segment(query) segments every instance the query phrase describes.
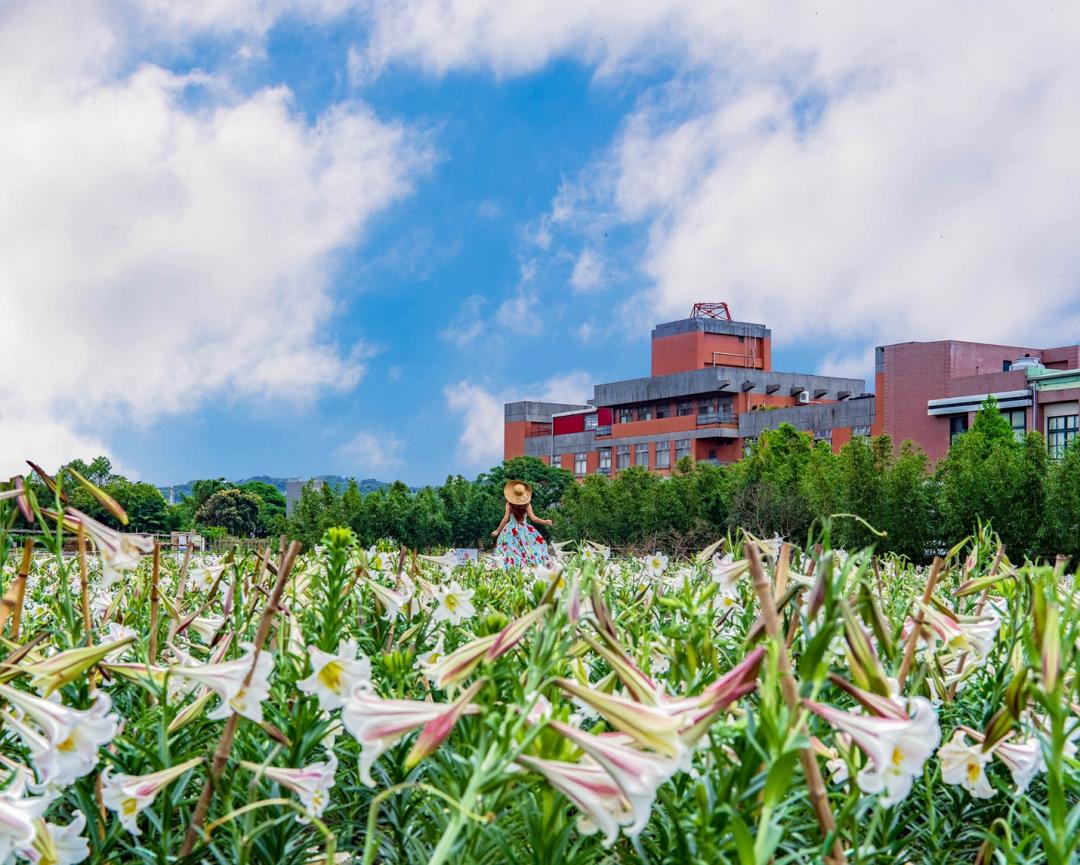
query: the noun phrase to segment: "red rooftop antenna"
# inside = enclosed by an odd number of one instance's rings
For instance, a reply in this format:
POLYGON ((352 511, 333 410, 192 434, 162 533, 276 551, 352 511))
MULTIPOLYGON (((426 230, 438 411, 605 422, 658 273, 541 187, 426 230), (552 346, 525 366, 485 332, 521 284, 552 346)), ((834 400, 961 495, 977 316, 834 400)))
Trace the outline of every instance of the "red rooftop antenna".
POLYGON ((728 306, 726 302, 698 302, 693 305, 690 318, 706 318, 732 321, 732 317, 728 306))

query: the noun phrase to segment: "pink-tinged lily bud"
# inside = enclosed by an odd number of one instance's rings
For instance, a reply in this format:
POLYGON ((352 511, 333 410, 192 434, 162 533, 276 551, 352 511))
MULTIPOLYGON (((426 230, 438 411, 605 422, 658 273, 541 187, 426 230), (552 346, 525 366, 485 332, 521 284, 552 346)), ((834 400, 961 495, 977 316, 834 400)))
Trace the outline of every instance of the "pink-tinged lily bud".
POLYGON ((18 675, 31 675, 31 684, 41 692, 44 696, 48 696, 64 685, 83 679, 87 671, 118 650, 134 642, 134 637, 126 637, 112 642, 71 649, 32 664, 20 666, 16 669, 18 675))
POLYGON ((168 784, 202 762, 202 758, 196 758, 161 771, 140 776, 122 774, 112 775, 108 769, 103 774, 102 799, 105 807, 116 813, 124 827, 133 835, 142 834, 137 825, 138 815, 153 802, 159 792, 168 784))
POLYGON ((858 702, 873 716, 901 720, 907 720, 908 716, 898 701, 891 698, 882 696, 859 688, 836 674, 829 674, 829 681, 852 697, 858 702))
POLYGON ((14 498, 17 507, 24 521, 28 524, 33 524, 35 520, 34 512, 30 504, 29 494, 22 476, 17 475, 10 478, 12 489, 8 491, 0 492, 0 499, 14 498))
POLYGON ((94 484, 73 468, 67 466, 66 471, 72 475, 90 494, 94 498, 125 526, 129 523, 128 517, 122 506, 109 494, 94 484))
POLYGON ((591 834, 600 831, 604 834, 603 845, 609 848, 617 838, 620 826, 630 826, 635 822, 633 810, 618 786, 607 772, 598 766, 545 759, 523 755, 516 758, 516 763, 543 776, 551 786, 568 798, 575 807, 581 812, 577 820, 577 828, 583 834, 591 834))
POLYGON ((446 711, 426 723, 421 730, 420 734, 406 758, 406 768, 410 769, 426 757, 431 755, 450 734, 458 720, 466 709, 478 709, 471 705, 471 701, 484 685, 486 681, 482 679, 475 682, 454 701, 446 711))
POLYGON ((465 644, 446 656, 429 671, 429 676, 435 681, 436 687, 445 688, 466 679, 484 659, 488 651, 498 638, 499 634, 493 634, 465 644))
MULTIPOLYGON (((371 769, 379 756, 405 735, 423 726, 447 712, 452 707, 445 703, 396 699, 385 699, 365 690, 357 689, 342 710, 342 722, 348 732, 355 737, 362 747, 360 762, 360 779, 366 786, 375 787, 375 782, 371 775, 371 769)), ((457 714, 477 714, 481 711, 479 706, 465 705, 457 714)))
POLYGON ((585 687, 574 681, 560 678, 555 680, 557 685, 595 710, 615 728, 627 734, 644 746, 672 757, 681 757, 685 749, 679 735, 681 721, 661 709, 585 687))
POLYGON ((487 650, 486 659, 490 661, 497 659, 517 645, 532 626, 536 622, 548 612, 550 605, 544 604, 508 624, 496 635, 496 639, 487 650))
POLYGON ((65 493, 58 486, 53 478, 38 465, 29 460, 25 461, 38 476, 52 494, 57 495, 64 504, 68 504, 68 499, 65 493))
POLYGON ((548 725, 574 743, 610 775, 630 805, 634 820, 624 833, 631 836, 638 834, 648 822, 657 789, 679 769, 679 760, 649 752, 633 747, 631 738, 623 734, 589 734, 575 727, 556 721, 548 725))
POLYGON ((758 647, 734 668, 707 687, 703 693, 697 697, 668 704, 666 708, 670 711, 693 700, 693 705, 682 714, 683 724, 680 734, 682 741, 688 745, 693 745, 707 733, 717 715, 724 711, 733 703, 756 689, 758 673, 766 652, 763 647, 758 647))
POLYGON ((575 571, 572 578, 567 603, 567 616, 571 625, 576 625, 580 619, 582 603, 580 579, 580 571, 575 571))
POLYGON ((591 589, 591 595, 593 611, 597 621, 597 626, 600 631, 605 632, 617 640, 617 633, 614 622, 604 601, 599 578, 594 578, 591 589))
POLYGON ((641 703, 652 706, 658 706, 660 687, 652 680, 636 665, 616 639, 601 629, 602 644, 585 635, 581 637, 591 648, 606 660, 634 699, 641 703))

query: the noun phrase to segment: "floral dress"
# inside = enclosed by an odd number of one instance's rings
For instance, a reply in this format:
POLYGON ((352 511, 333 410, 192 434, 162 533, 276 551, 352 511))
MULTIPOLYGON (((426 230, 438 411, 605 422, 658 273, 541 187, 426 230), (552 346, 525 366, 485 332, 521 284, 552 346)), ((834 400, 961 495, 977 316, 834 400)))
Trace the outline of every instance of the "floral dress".
POLYGON ((549 567, 551 563, 545 539, 526 519, 520 524, 511 516, 498 537, 496 545, 496 553, 502 557, 504 569, 519 568, 523 569, 537 565, 549 567))

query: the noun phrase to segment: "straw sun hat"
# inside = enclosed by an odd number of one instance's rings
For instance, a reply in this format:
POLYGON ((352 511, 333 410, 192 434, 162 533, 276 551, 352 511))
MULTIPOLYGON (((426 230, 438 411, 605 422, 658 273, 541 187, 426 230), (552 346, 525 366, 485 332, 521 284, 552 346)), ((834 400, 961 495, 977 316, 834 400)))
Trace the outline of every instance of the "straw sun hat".
POLYGON ((504 487, 504 497, 510 504, 519 505, 526 505, 531 501, 532 495, 532 490, 529 484, 522 481, 517 481, 511 480, 506 483, 504 487))

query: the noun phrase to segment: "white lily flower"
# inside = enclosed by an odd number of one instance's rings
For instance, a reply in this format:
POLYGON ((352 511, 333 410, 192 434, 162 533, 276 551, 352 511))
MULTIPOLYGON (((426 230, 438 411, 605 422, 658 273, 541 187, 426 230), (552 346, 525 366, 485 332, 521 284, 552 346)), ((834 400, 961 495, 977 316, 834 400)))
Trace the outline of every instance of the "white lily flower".
POLYGON ((357 640, 340 640, 337 655, 324 652, 313 645, 308 647, 312 670, 312 675, 296 683, 301 692, 318 695, 320 709, 327 711, 342 707, 357 687, 371 687, 371 663, 369 659, 359 654, 357 640))
MULTIPOLYGON (((118 642, 130 638, 136 641, 141 635, 133 628, 114 622, 110 622, 107 627, 106 636, 103 642, 118 642)), ((105 656, 106 660, 111 661, 116 661, 129 652, 131 648, 131 643, 128 643, 111 652, 105 656)))
POLYGON ((646 575, 652 578, 660 577, 666 569, 669 561, 667 556, 659 552, 655 553, 643 560, 646 575))
POLYGON ((261 765, 243 761, 244 767, 256 773, 264 775, 297 795, 305 809, 314 817, 320 817, 329 802, 329 791, 335 782, 334 778, 338 764, 335 753, 330 752, 327 760, 313 763, 301 768, 284 768, 261 765))
POLYGON ((203 664, 198 666, 179 666, 170 668, 171 675, 193 681, 215 692, 221 699, 221 704, 206 716, 213 721, 228 717, 233 711, 257 723, 262 723, 262 702, 269 696, 269 678, 274 666, 272 655, 265 651, 259 653, 257 660, 253 659, 254 647, 250 644, 241 644, 246 652, 241 658, 227 662, 203 664), (244 683, 250 673, 250 683, 244 683))
POLYGON ((209 591, 227 566, 224 564, 205 564, 189 569, 188 580, 194 589, 204 591, 209 591))
POLYGON ((864 793, 882 793, 881 805, 888 807, 904 799, 911 790, 914 777, 921 773, 923 765, 940 742, 940 729, 936 713, 928 700, 916 696, 907 702, 907 718, 879 718, 842 711, 829 706, 808 702, 806 706, 822 717, 838 730, 848 733, 870 759, 870 764, 860 772, 856 779, 858 785, 864 793))
POLYGON ((940 748, 937 755, 941 765, 942 778, 947 784, 961 785, 975 798, 992 798, 995 792, 985 775, 984 766, 994 757, 991 752, 984 751, 980 743, 968 744, 963 730, 957 728, 949 742, 940 748))
POLYGON ((0 684, 0 695, 23 712, 25 718, 33 721, 41 729, 37 732, 10 715, 4 716, 9 724, 15 727, 30 748, 34 765, 41 782, 60 787, 65 787, 92 771, 99 759, 99 749, 113 740, 119 728, 117 716, 110 714, 111 702, 108 694, 102 691, 96 692, 94 705, 88 710, 69 709, 61 703, 27 694, 0 684))
POLYGON ((137 825, 138 815, 152 804, 158 793, 170 782, 202 762, 202 758, 196 758, 162 771, 140 776, 122 774, 112 775, 108 769, 103 773, 102 799, 108 809, 116 812, 123 826, 133 835, 142 834, 137 825))
POLYGON ((384 618, 391 621, 397 618, 401 613, 402 608, 408 606, 409 598, 382 585, 376 581, 368 579, 364 581, 385 611, 384 618))
POLYGON ((437 599, 437 605, 432 618, 433 622, 447 621, 456 626, 475 615, 476 611, 471 601, 475 591, 471 589, 464 589, 455 581, 448 585, 441 587, 437 599))
POLYGON ((72 820, 65 826, 38 819, 37 831, 32 848, 22 851, 22 855, 35 865, 76 865, 88 858, 90 852, 87 839, 82 834, 85 828, 86 819, 82 812, 77 812, 72 820))
POLYGON ((102 587, 107 590, 121 577, 122 573, 137 568, 142 557, 151 553, 154 547, 153 537, 118 532, 82 513, 68 508, 66 519, 81 527, 93 543, 101 558, 103 566, 102 587))
POLYGON ((440 674, 439 665, 445 657, 444 636, 440 634, 436 644, 428 651, 419 655, 417 659, 421 666, 426 676, 433 682, 437 680, 440 674))
POLYGON ((37 833, 36 821, 42 818, 51 801, 48 796, 25 797, 26 779, 24 773, 19 773, 9 786, 0 792, 0 863, 12 862, 14 853, 26 850, 31 847, 37 833))
POLYGON ((224 617, 216 616, 206 616, 193 618, 188 627, 192 631, 199 635, 203 642, 209 644, 217 633, 225 623, 224 617))

